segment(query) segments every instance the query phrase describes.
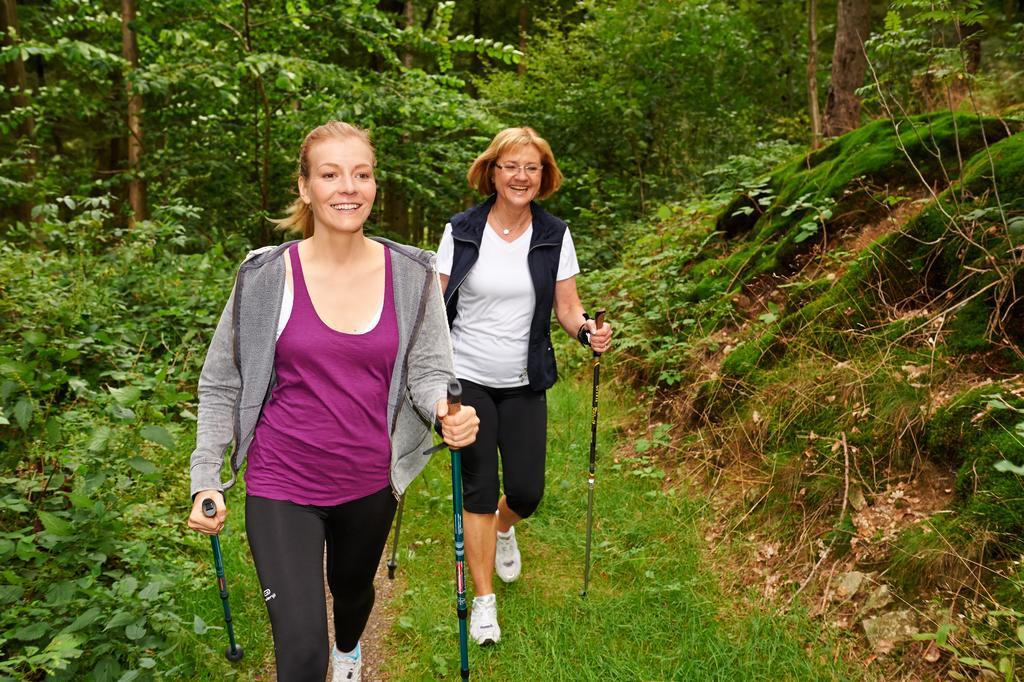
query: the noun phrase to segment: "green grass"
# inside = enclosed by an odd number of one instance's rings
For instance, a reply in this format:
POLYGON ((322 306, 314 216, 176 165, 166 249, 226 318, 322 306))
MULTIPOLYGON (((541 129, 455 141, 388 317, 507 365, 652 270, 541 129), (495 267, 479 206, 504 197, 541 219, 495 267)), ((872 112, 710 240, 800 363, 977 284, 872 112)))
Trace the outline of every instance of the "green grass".
MULTIPOLYGON (((496 580, 502 637, 500 645, 484 649, 470 644, 470 667, 474 680, 792 680, 855 679, 835 662, 835 642, 814 623, 800 615, 783 615, 760 610, 741 596, 723 593, 719 576, 705 563, 700 532, 702 505, 674 488, 663 490, 663 473, 650 461, 624 460, 615 465, 616 435, 614 424, 625 421, 630 395, 622 386, 608 385, 603 392, 596 493, 593 564, 588 598, 581 598, 586 514, 586 471, 590 432, 590 386, 564 381, 549 392, 549 446, 546 496, 537 514, 516 528, 525 563, 521 580, 508 586, 496 580)), ((393 654, 386 668, 392 680, 458 679, 459 662, 455 605, 449 462, 447 456, 436 456, 407 497, 399 562, 400 584, 395 593, 396 622, 386 644, 393 654)))
MULTIPOLYGON (((602 395, 591 580, 587 599, 581 598, 586 514, 586 473, 590 433, 590 385, 563 380, 549 394, 549 441, 546 497, 537 514, 517 528, 524 559, 524 576, 511 586, 496 580, 503 642, 491 648, 470 647, 471 678, 479 680, 832 680, 859 679, 836 664, 836 647, 846 646, 801 614, 777 614, 751 605, 753 601, 723 591, 720 578, 705 561, 701 532, 703 503, 673 488, 663 489, 663 473, 650 458, 616 459, 619 425, 627 421, 631 392, 608 379, 602 395)), ((409 490, 399 555, 399 580, 392 609, 396 617, 383 645, 390 652, 384 669, 392 681, 460 678, 455 606, 449 457, 439 453, 409 490)), ((190 535, 181 551, 194 558, 197 589, 178 596, 179 612, 186 618, 199 617, 209 628, 204 634, 189 634, 167 662, 180 680, 266 679, 273 670, 273 650, 269 625, 245 537, 241 489, 229 494, 231 514, 222 538, 236 637, 247 653, 239 664, 229 664, 223 655, 227 642, 208 539, 190 535)))

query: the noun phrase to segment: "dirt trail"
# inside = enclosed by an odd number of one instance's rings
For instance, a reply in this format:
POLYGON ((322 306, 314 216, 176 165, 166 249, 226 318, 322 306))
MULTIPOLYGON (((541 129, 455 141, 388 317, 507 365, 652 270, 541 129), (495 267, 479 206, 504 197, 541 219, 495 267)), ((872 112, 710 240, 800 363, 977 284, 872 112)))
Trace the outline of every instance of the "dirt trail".
MULTIPOLYGON (((360 642, 362 661, 362 682, 386 682, 389 678, 381 672, 387 657, 384 641, 394 619, 392 607, 392 595, 399 577, 395 580, 388 580, 386 563, 388 552, 383 552, 374 581, 376 593, 376 601, 360 642)), ((334 643, 334 632, 333 619, 328 616, 329 641, 334 643)), ((333 602, 329 591, 325 588, 327 599, 327 613, 332 614, 333 602)), ((332 671, 329 667, 327 681, 331 680, 332 671)))

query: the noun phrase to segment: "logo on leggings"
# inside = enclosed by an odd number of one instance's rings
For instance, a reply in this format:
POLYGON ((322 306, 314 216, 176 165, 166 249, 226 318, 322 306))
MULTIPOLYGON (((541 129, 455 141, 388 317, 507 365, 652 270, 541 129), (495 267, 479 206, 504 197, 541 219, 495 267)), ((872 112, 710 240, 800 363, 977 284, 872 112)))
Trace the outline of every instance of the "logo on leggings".
POLYGON ((266 603, 277 597, 275 592, 274 594, 270 589, 266 589, 262 592, 266 603))

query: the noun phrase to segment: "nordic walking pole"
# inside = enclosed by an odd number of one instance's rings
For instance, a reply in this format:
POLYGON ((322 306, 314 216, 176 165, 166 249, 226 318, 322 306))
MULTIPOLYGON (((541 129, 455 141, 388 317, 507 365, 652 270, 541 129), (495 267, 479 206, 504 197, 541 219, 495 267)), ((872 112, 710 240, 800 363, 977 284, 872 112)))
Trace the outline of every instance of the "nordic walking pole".
POLYGON ((387 564, 388 572, 388 578, 393 581, 397 565, 396 559, 399 543, 399 539, 405 495, 403 494, 399 499, 395 522, 392 552, 391 557, 387 564))
MULTIPOLYGON (((587 520, 585 554, 585 563, 584 584, 580 596, 586 598, 588 592, 591 558, 591 547, 596 461, 596 450, 600 372, 600 353, 594 351, 593 356, 592 422, 591 427, 591 439, 589 459, 587 520)), ((596 329, 600 329, 603 324, 605 310, 598 310, 595 316, 596 329)), ((589 319, 585 312, 584 314, 585 319, 589 319)))
MULTIPOLYGON (((219 588, 230 645, 225 652, 226 658, 233 663, 242 659, 244 652, 241 646, 236 643, 234 634, 222 555, 218 533, 210 536, 219 588)), ((202 510, 205 516, 212 517, 216 515, 216 505, 212 499, 207 498, 202 501, 202 510)))
MULTIPOLYGON (((463 529, 461 468, 461 454, 458 449, 450 448, 451 457, 454 542, 455 548, 457 613, 459 620, 459 632, 461 679, 469 680, 467 625, 467 607, 464 568, 464 559, 465 555, 463 529)), ((454 378, 448 385, 449 414, 456 414, 461 407, 462 393, 461 384, 454 378)))

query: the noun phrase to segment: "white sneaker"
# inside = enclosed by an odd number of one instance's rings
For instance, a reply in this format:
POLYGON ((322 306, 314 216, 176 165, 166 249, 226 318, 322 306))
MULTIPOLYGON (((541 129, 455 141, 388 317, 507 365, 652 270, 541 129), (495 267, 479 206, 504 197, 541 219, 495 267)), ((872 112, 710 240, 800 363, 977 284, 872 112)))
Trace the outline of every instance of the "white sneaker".
POLYGON ((500 640, 501 633, 497 618, 496 595, 491 594, 480 597, 473 598, 469 632, 471 637, 480 646, 495 644, 500 640))
POLYGON ((360 682, 361 678, 361 649, 358 643, 356 649, 352 652, 348 654, 344 654, 335 646, 332 651, 332 663, 333 669, 332 678, 332 682, 360 682))
POLYGON ((496 573, 503 582, 508 583, 515 582, 521 575, 521 555, 517 544, 514 526, 507 533, 497 532, 495 563, 496 573))

